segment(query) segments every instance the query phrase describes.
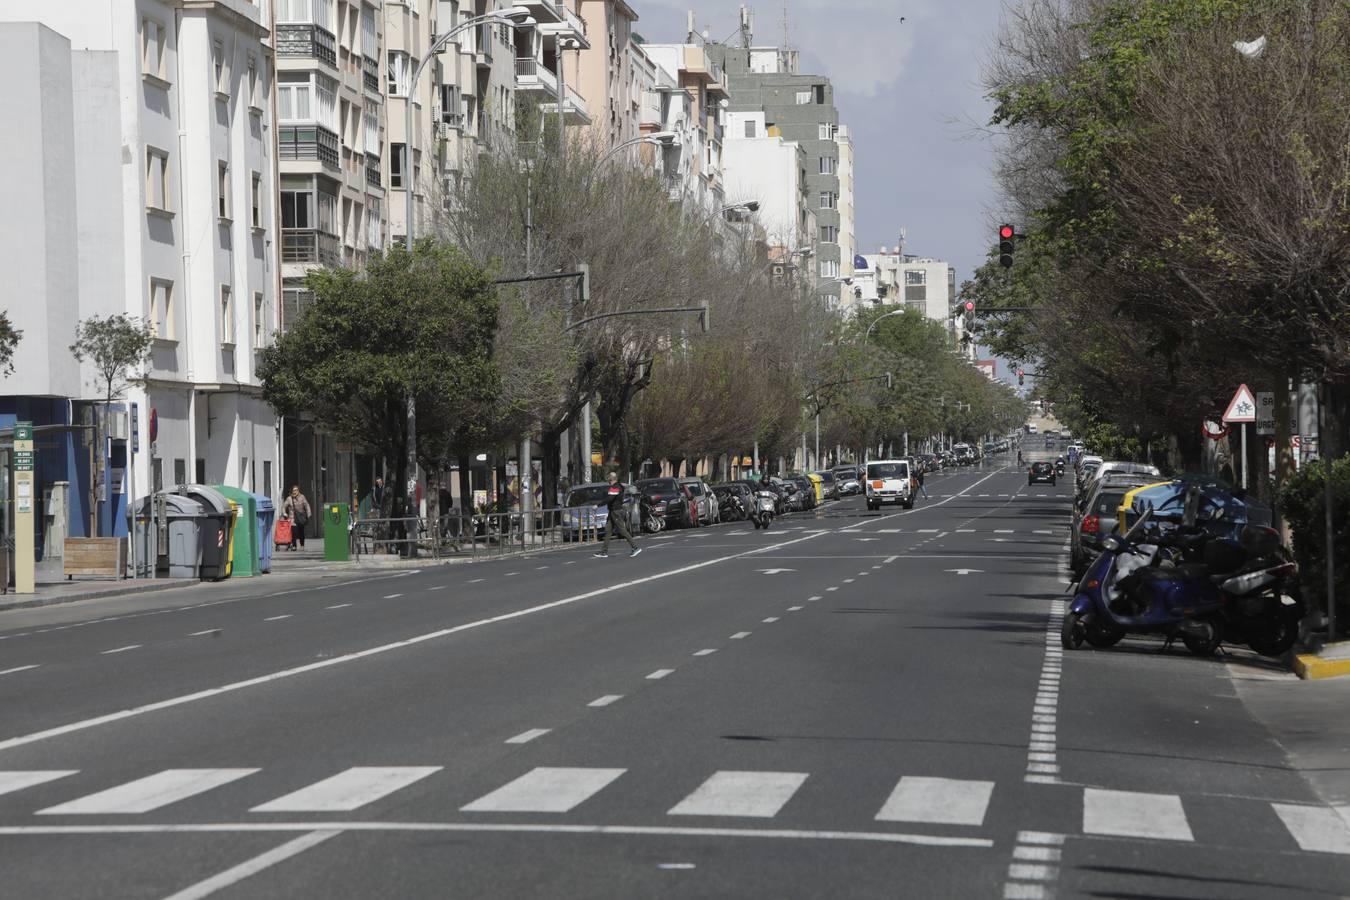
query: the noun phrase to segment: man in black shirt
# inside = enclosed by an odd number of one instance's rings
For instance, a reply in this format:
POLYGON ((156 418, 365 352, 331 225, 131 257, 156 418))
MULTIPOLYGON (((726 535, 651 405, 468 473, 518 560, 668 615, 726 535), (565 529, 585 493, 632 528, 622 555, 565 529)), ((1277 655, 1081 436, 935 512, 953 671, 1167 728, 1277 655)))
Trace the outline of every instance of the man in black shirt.
POLYGON ((611 471, 608 476, 608 486, 606 490, 605 501, 608 510, 606 530, 602 550, 593 555, 597 558, 607 558, 610 539, 616 534, 626 540, 631 548, 630 556, 637 556, 641 551, 632 537, 628 521, 628 513, 624 503, 624 486, 619 483, 618 473, 611 471))

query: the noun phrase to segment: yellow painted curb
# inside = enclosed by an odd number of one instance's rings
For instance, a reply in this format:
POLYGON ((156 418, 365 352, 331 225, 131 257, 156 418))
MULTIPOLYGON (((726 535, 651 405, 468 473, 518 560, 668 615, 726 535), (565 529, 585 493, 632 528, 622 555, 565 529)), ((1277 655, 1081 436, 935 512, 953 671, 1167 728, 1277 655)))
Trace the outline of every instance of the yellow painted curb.
POLYGON ((1337 659, 1327 660, 1314 655, 1296 655, 1293 668, 1300 678, 1311 680, 1322 679, 1344 676, 1350 676, 1350 659, 1337 659))

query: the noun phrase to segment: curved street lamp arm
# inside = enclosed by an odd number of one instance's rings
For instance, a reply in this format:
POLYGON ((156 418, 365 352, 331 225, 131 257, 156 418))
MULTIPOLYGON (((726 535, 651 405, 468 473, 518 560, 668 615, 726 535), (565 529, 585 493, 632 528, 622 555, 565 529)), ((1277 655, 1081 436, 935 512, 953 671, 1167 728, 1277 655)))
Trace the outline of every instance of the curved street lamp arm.
POLYGON ((581 326, 595 321, 617 317, 664 314, 695 313, 699 315, 704 333, 710 329, 709 307, 705 305, 693 307, 677 307, 619 311, 599 314, 582 319, 564 329, 564 333, 570 332, 581 326))

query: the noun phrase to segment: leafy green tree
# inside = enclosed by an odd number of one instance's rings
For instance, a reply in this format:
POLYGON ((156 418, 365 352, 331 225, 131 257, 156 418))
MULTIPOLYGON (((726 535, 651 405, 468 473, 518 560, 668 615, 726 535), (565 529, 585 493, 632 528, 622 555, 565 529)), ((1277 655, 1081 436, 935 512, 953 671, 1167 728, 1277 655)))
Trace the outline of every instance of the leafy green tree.
POLYGON ((0 312, 0 373, 7 376, 13 373, 13 357, 23 333, 20 329, 15 329, 6 312, 0 312))
POLYGON ((379 452, 396 466, 395 493, 406 502, 408 430, 407 400, 416 401, 418 463, 432 467, 449 456, 457 433, 487 424, 482 420, 498 409, 499 377, 492 358, 499 302, 489 274, 459 251, 430 239, 418 241, 412 253, 399 246, 371 260, 363 274, 345 270, 314 270, 306 280, 315 298, 296 322, 261 354, 259 372, 266 399, 280 415, 307 415, 327 430, 379 452))

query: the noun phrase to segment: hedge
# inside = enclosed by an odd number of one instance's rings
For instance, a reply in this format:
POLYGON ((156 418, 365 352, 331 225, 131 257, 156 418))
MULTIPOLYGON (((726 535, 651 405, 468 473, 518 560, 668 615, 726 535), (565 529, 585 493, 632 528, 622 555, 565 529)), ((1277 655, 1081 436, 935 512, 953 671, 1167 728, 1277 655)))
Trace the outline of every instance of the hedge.
MULTIPOLYGON (((1294 554, 1299 565, 1305 600, 1319 609, 1326 610, 1326 589, 1325 465, 1319 460, 1305 465, 1286 482, 1278 497, 1279 507, 1293 534, 1294 554)), ((1332 480, 1335 565, 1335 583, 1339 631, 1350 625, 1350 495, 1350 455, 1333 461, 1332 480)))

